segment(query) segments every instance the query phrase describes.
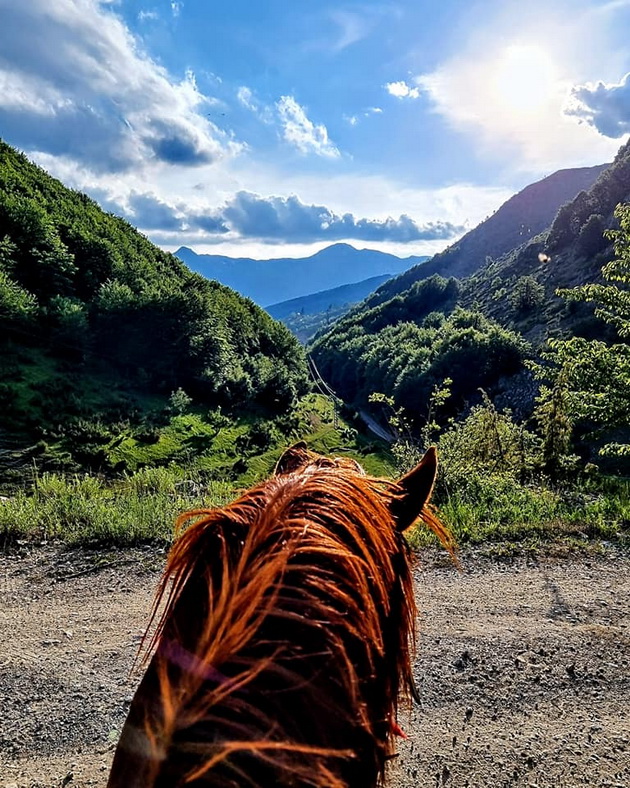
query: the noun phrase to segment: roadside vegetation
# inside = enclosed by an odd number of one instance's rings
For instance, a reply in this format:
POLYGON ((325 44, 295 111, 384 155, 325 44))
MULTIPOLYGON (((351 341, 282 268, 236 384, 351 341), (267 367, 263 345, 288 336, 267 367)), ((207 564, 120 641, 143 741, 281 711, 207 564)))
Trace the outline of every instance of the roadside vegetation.
POLYGON ((186 511, 223 505, 234 498, 240 489, 245 489, 269 476, 285 447, 300 438, 306 439, 312 450, 326 454, 342 454, 355 458, 374 476, 391 476, 394 472, 393 460, 384 443, 362 435, 339 414, 329 399, 317 394, 308 395, 279 423, 254 418, 238 421, 214 413, 211 421, 190 410, 191 406, 181 394, 175 398, 181 410, 148 440, 129 431, 101 446, 111 468, 117 460, 125 463, 118 473, 87 473, 74 470, 62 472, 39 471, 36 456, 30 465, 20 465, 10 482, 0 487, 0 548, 24 539, 44 541, 59 540, 72 544, 127 545, 148 541, 166 543, 172 541, 176 516, 186 511))

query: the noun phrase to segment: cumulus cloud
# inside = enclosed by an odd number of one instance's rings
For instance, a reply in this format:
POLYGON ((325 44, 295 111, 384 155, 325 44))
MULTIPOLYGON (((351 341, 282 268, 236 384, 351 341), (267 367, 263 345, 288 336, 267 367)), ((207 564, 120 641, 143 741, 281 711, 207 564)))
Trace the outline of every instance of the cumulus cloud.
POLYGON ((326 127, 322 124, 316 125, 307 117, 305 109, 291 96, 282 96, 276 105, 280 120, 284 139, 303 153, 313 153, 320 156, 330 158, 337 158, 341 155, 339 151, 329 138, 326 127))
POLYGON ((384 241, 405 242, 423 240, 447 239, 461 232, 463 228, 447 222, 431 222, 421 226, 408 216, 403 214, 397 220, 390 217, 384 220, 357 218, 352 213, 336 214, 325 206, 304 204, 295 195, 287 198, 273 196, 265 198, 249 192, 240 191, 221 211, 225 221, 233 231, 242 236, 269 239, 285 239, 289 241, 309 242, 313 241, 351 239, 367 241, 384 241))
POLYGON ((357 241, 407 243, 415 241, 436 241, 449 239, 463 232, 465 228, 447 221, 438 221, 419 224, 404 213, 397 219, 390 217, 383 219, 356 218, 352 213, 339 214, 324 205, 305 204, 296 196, 283 197, 275 196, 263 197, 252 192, 240 191, 219 207, 191 207, 181 202, 170 203, 153 193, 143 193, 133 190, 124 197, 114 196, 106 189, 93 188, 90 193, 105 209, 122 216, 142 230, 168 233, 175 238, 179 233, 181 241, 192 234, 198 239, 210 240, 227 236, 232 239, 255 239, 267 242, 310 243, 320 241, 335 241, 353 239, 357 241))
POLYGON ((230 231, 219 212, 210 210, 191 209, 180 201, 173 205, 151 192, 144 193, 132 190, 124 197, 113 196, 108 190, 97 187, 90 190, 91 195, 105 210, 123 217, 143 231, 159 231, 175 233, 184 233, 198 230, 211 235, 220 235, 230 231))
POLYGON ((416 99, 420 97, 420 91, 418 87, 413 87, 409 85, 404 81, 398 81, 385 84, 385 88, 389 94, 397 98, 402 99, 407 98, 412 99, 416 99))
POLYGON ((55 155, 69 155, 98 171, 121 171, 151 160, 180 165, 198 166, 238 152, 241 148, 209 121, 202 110, 211 101, 199 91, 192 72, 179 82, 147 55, 117 16, 97 0, 31 0, 27 3, 0 0, 0 12, 3 22, 0 28, 0 123, 7 137, 20 139, 22 148, 46 151, 55 155), (38 122, 45 115, 46 123, 38 122))
POLYGON ((630 132, 630 73, 628 73, 617 83, 608 84, 601 81, 573 87, 568 105, 564 112, 568 115, 576 117, 594 127, 604 136, 612 138, 618 138, 630 132))

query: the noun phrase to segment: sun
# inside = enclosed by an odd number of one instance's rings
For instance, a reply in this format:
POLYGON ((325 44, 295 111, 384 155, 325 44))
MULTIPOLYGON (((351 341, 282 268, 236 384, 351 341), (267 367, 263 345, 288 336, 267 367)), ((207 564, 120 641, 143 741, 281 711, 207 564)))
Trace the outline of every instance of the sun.
POLYGON ((508 47, 502 52, 495 64, 496 69, 491 81, 491 87, 496 99, 506 110, 523 115, 532 115, 542 110, 554 96, 558 86, 559 77, 557 68, 550 54, 541 45, 516 44, 508 47))

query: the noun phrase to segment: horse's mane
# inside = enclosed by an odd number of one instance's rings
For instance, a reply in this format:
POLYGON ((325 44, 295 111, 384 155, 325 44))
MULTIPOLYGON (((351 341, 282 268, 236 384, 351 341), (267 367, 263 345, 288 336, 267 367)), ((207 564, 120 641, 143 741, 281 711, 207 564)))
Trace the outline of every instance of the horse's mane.
MULTIPOLYGON (((146 649, 152 660, 138 695, 145 698, 135 709, 135 722, 148 746, 155 781, 142 784, 161 786, 312 786, 318 788, 376 785, 391 752, 399 697, 408 696, 413 686, 410 646, 414 639, 415 606, 406 542, 392 515, 401 490, 393 483, 365 476, 353 461, 312 456, 298 469, 288 468, 221 509, 188 511, 177 523, 183 531, 172 550, 154 603, 155 632, 146 649)), ((443 539, 445 530, 426 506, 421 517, 443 539)))

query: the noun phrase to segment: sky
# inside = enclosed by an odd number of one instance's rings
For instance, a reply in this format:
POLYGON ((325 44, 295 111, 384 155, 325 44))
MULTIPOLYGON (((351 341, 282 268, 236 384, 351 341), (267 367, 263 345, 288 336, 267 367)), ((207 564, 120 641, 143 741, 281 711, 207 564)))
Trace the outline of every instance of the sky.
POLYGON ((630 132, 630 0, 439 0, 364 1, 321 0, 0 0, 0 135, 69 186, 87 192, 107 210, 120 214, 168 251, 186 245, 198 252, 262 258, 304 256, 339 241, 401 255, 434 254, 481 221, 519 189, 559 169, 610 162, 630 132))

